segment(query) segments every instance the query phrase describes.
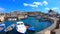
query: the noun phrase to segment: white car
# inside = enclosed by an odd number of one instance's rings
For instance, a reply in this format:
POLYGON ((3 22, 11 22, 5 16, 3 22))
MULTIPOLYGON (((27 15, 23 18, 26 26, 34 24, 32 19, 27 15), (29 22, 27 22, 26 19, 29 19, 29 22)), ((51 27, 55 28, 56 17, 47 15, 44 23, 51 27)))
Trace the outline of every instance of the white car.
POLYGON ((27 29, 24 24, 23 22, 17 22, 16 27, 17 27, 16 30, 21 33, 25 33, 27 29))

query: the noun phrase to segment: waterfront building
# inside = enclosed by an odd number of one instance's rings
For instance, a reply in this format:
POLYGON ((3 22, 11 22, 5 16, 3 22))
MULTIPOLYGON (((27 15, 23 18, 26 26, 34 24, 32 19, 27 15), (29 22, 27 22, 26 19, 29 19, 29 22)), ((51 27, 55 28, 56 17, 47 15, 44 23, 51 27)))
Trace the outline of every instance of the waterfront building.
POLYGON ((26 12, 14 11, 15 12, 11 12, 11 14, 22 15, 26 15, 28 13, 26 12))
POLYGON ((48 12, 49 16, 55 16, 56 17, 58 13, 53 10, 49 10, 48 12))
POLYGON ((60 14, 59 15, 58 13, 57 18, 60 18, 60 14))
POLYGON ((45 13, 39 12, 28 12, 28 15, 31 16, 41 16, 45 13))
POLYGON ((36 16, 35 13, 36 12, 28 12, 28 16, 36 16))
POLYGON ((0 15, 0 20, 1 22, 5 20, 5 15, 0 15))
POLYGON ((29 17, 26 15, 18 15, 17 19, 18 17, 18 21, 19 20, 29 17))
POLYGON ((18 15, 27 15, 27 12, 17 12, 18 15))

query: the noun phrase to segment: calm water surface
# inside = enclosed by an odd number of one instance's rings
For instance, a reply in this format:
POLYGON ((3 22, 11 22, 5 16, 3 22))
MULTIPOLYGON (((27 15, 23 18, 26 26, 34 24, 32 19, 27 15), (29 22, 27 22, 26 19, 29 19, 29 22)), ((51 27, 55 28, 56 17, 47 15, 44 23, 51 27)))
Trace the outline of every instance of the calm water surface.
MULTIPOLYGON (((5 25, 6 23, 6 27, 7 27, 12 24, 16 24, 16 22, 21 21, 23 21, 25 25, 26 23, 29 24, 36 29, 36 32, 40 31, 48 27, 52 24, 51 22, 47 20, 44 22, 38 20, 34 17, 28 17, 28 18, 21 20, 14 21, 8 22, 10 21, 4 21, 5 25)), ((30 33, 34 34, 32 32, 28 31, 29 33, 27 34, 32 34, 30 33)), ((40 20, 41 20, 41 19, 40 18, 40 20)))

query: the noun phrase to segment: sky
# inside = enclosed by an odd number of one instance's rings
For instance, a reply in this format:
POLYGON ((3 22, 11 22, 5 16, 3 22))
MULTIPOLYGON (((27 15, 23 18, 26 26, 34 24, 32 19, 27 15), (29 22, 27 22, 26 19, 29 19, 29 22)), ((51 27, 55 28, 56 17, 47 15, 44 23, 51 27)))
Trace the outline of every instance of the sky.
POLYGON ((28 12, 32 12, 39 11, 44 12, 48 12, 49 9, 56 10, 56 12, 60 13, 59 10, 60 12, 60 0, 0 0, 0 12, 9 12, 18 11, 25 12, 23 11, 28 12))

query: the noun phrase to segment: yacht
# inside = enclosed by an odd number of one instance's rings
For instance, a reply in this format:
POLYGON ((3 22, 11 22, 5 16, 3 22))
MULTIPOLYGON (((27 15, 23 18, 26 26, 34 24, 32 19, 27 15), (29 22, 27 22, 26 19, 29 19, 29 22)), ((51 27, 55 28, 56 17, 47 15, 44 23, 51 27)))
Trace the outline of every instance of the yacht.
POLYGON ((27 28, 25 26, 23 22, 17 22, 16 26, 16 30, 19 32, 24 34, 25 33, 26 33, 27 28))

